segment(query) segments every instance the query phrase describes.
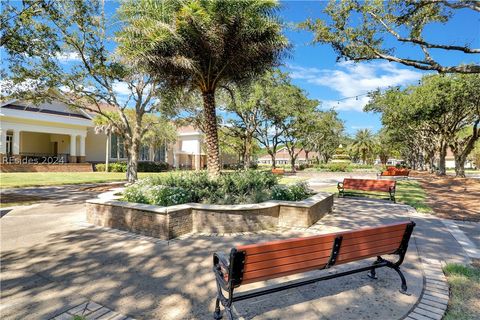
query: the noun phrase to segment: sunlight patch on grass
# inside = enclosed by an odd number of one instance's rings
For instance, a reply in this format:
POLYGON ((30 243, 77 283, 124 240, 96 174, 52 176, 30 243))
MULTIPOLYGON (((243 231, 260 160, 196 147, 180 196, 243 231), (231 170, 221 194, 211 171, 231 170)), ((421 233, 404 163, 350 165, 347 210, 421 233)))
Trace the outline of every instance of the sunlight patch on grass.
POLYGON ((466 266, 458 264, 447 264, 444 269, 450 288, 450 299, 446 314, 443 319, 446 320, 455 320, 480 319, 480 266, 466 266))
POLYGON ((297 183, 298 182, 302 182, 307 180, 308 178, 308 177, 290 176, 283 176, 278 179, 279 184, 284 184, 284 185, 297 183))
MULTIPOLYGON (((0 173, 0 188, 11 188, 26 187, 41 186, 56 185, 73 184, 96 183, 100 183, 118 181, 125 181, 126 173, 114 172, 33 172, 20 173, 0 173)), ((159 173, 138 173, 140 179, 147 176, 169 174, 168 172, 161 172, 159 173)))
MULTIPOLYGON (((397 188, 395 196, 397 203, 401 203, 409 205, 415 208, 419 212, 427 213, 432 211, 431 207, 426 203, 426 193, 418 182, 413 180, 405 180, 401 181, 397 181, 397 188)), ((350 192, 346 191, 346 196, 360 196, 369 198, 384 199, 388 200, 389 198, 388 193, 378 192, 368 192, 360 191, 350 192)), ((338 190, 336 186, 331 186, 320 190, 322 191, 329 192, 338 194, 338 190)))

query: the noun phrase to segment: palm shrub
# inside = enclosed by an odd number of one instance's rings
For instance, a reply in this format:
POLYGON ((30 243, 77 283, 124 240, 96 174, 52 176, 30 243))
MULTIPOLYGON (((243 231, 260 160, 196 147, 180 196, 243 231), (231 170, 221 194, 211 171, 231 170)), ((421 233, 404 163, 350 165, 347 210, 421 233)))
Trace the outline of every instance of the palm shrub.
POLYGON ((146 203, 164 206, 179 204, 190 202, 201 203, 224 204, 258 203, 271 199, 296 201, 305 199, 311 194, 306 184, 301 184, 285 187, 287 191, 282 193, 284 189, 279 187, 277 177, 268 171, 260 171, 248 170, 222 174, 217 178, 209 178, 206 172, 194 173, 186 173, 156 177, 147 177, 127 187, 124 193, 124 200, 132 202, 146 203))
POLYGON ((215 97, 217 89, 236 83, 242 83, 255 78, 274 66, 278 65, 288 46, 287 38, 282 34, 282 26, 275 13, 279 4, 274 0, 244 0, 240 1, 220 0, 156 0, 125 0, 119 10, 119 15, 125 26, 117 35, 119 42, 119 53, 131 63, 165 85, 167 91, 196 91, 201 93, 203 104, 203 128, 207 150, 207 165, 210 176, 220 175, 219 151, 215 97))

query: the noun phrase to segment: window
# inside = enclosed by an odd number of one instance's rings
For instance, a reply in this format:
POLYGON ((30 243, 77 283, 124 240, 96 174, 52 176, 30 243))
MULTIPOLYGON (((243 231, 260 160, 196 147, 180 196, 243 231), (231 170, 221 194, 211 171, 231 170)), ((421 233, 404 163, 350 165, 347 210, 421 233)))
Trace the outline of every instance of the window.
POLYGON ((154 161, 163 162, 165 162, 165 146, 158 147, 155 151, 154 161))
POLYGON ((115 159, 122 159, 126 158, 126 156, 123 139, 122 137, 115 135, 111 135, 111 149, 110 158, 115 159))
POLYGON ((149 157, 149 147, 147 146, 142 145, 140 148, 139 160, 142 161, 146 161, 150 160, 149 157))
POLYGON ((12 154, 13 139, 13 135, 11 134, 7 134, 6 139, 6 154, 9 156, 13 155, 12 154))

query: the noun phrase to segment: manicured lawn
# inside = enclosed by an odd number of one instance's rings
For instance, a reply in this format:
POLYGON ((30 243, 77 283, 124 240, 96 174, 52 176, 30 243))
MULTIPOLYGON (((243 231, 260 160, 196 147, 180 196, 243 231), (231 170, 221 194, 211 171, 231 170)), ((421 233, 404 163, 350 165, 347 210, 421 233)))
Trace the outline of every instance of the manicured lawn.
POLYGON ((279 184, 291 184, 308 180, 308 177, 290 176, 280 176, 278 180, 279 184))
MULTIPOLYGON (((69 184, 96 183, 116 181, 125 181, 125 173, 109 172, 110 173, 100 172, 37 172, 33 173, 0 173, 0 188, 11 188, 18 187, 39 186, 69 184)), ((139 173, 139 177, 145 177, 151 175, 169 174, 162 171, 162 173, 139 173)))
POLYGON ((444 267, 444 269, 450 288, 450 299, 446 314, 443 319, 446 320, 455 320, 480 319, 480 266, 475 266, 471 267, 458 264, 449 264, 444 267))
MULTIPOLYGON (((95 183, 118 181, 125 181, 125 173, 109 172, 110 173, 100 172, 37 172, 33 173, 0 173, 0 188, 11 188, 37 186, 72 184, 95 183)), ((307 179, 293 176, 284 176, 279 178, 279 184, 288 184, 303 181, 307 179)), ((170 174, 170 172, 152 173, 139 173, 139 178, 150 176, 170 174)))
MULTIPOLYGON (((417 181, 411 180, 404 180, 402 181, 397 181, 397 188, 395 197, 397 203, 403 203, 409 205, 413 207, 419 212, 432 212, 432 209, 426 203, 426 193, 417 181)), ((355 195, 376 198, 388 199, 388 194, 384 193, 366 192, 359 191, 352 194, 355 195)), ((336 186, 332 186, 324 189, 321 191, 325 191, 339 194, 336 186)), ((346 192, 348 197, 349 192, 346 192)))

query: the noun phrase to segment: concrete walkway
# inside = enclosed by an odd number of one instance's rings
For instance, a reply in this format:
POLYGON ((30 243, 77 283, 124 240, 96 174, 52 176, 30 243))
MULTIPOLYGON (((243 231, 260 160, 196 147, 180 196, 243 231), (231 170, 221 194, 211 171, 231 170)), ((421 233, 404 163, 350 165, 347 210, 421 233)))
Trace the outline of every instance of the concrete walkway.
MULTIPOLYGON (((122 317, 128 316, 138 319, 210 319, 213 309, 215 285, 211 268, 213 251, 226 251, 235 245, 376 225, 412 218, 417 224, 405 262, 402 266, 409 286, 410 297, 398 293, 400 282, 395 272, 384 269, 378 271, 379 279, 374 281, 361 274, 322 282, 302 288, 289 290, 258 299, 237 303, 235 307, 237 315, 249 319, 399 319, 408 315, 422 294, 424 277, 417 249, 424 258, 460 262, 468 261, 462 248, 440 220, 410 213, 408 207, 383 201, 349 198, 336 200, 334 212, 307 230, 286 230, 244 235, 191 236, 169 242, 118 231, 93 227, 84 222, 84 206, 81 202, 45 203, 12 210, 1 219, 2 299, 0 314, 1 319, 50 319, 88 301, 96 303, 122 317)), ((336 272, 351 266, 344 265, 325 271, 310 272, 307 276, 336 272)), ((251 290, 263 284, 246 286, 241 290, 251 290)), ((275 285, 280 280, 271 280, 268 284, 275 285)))

